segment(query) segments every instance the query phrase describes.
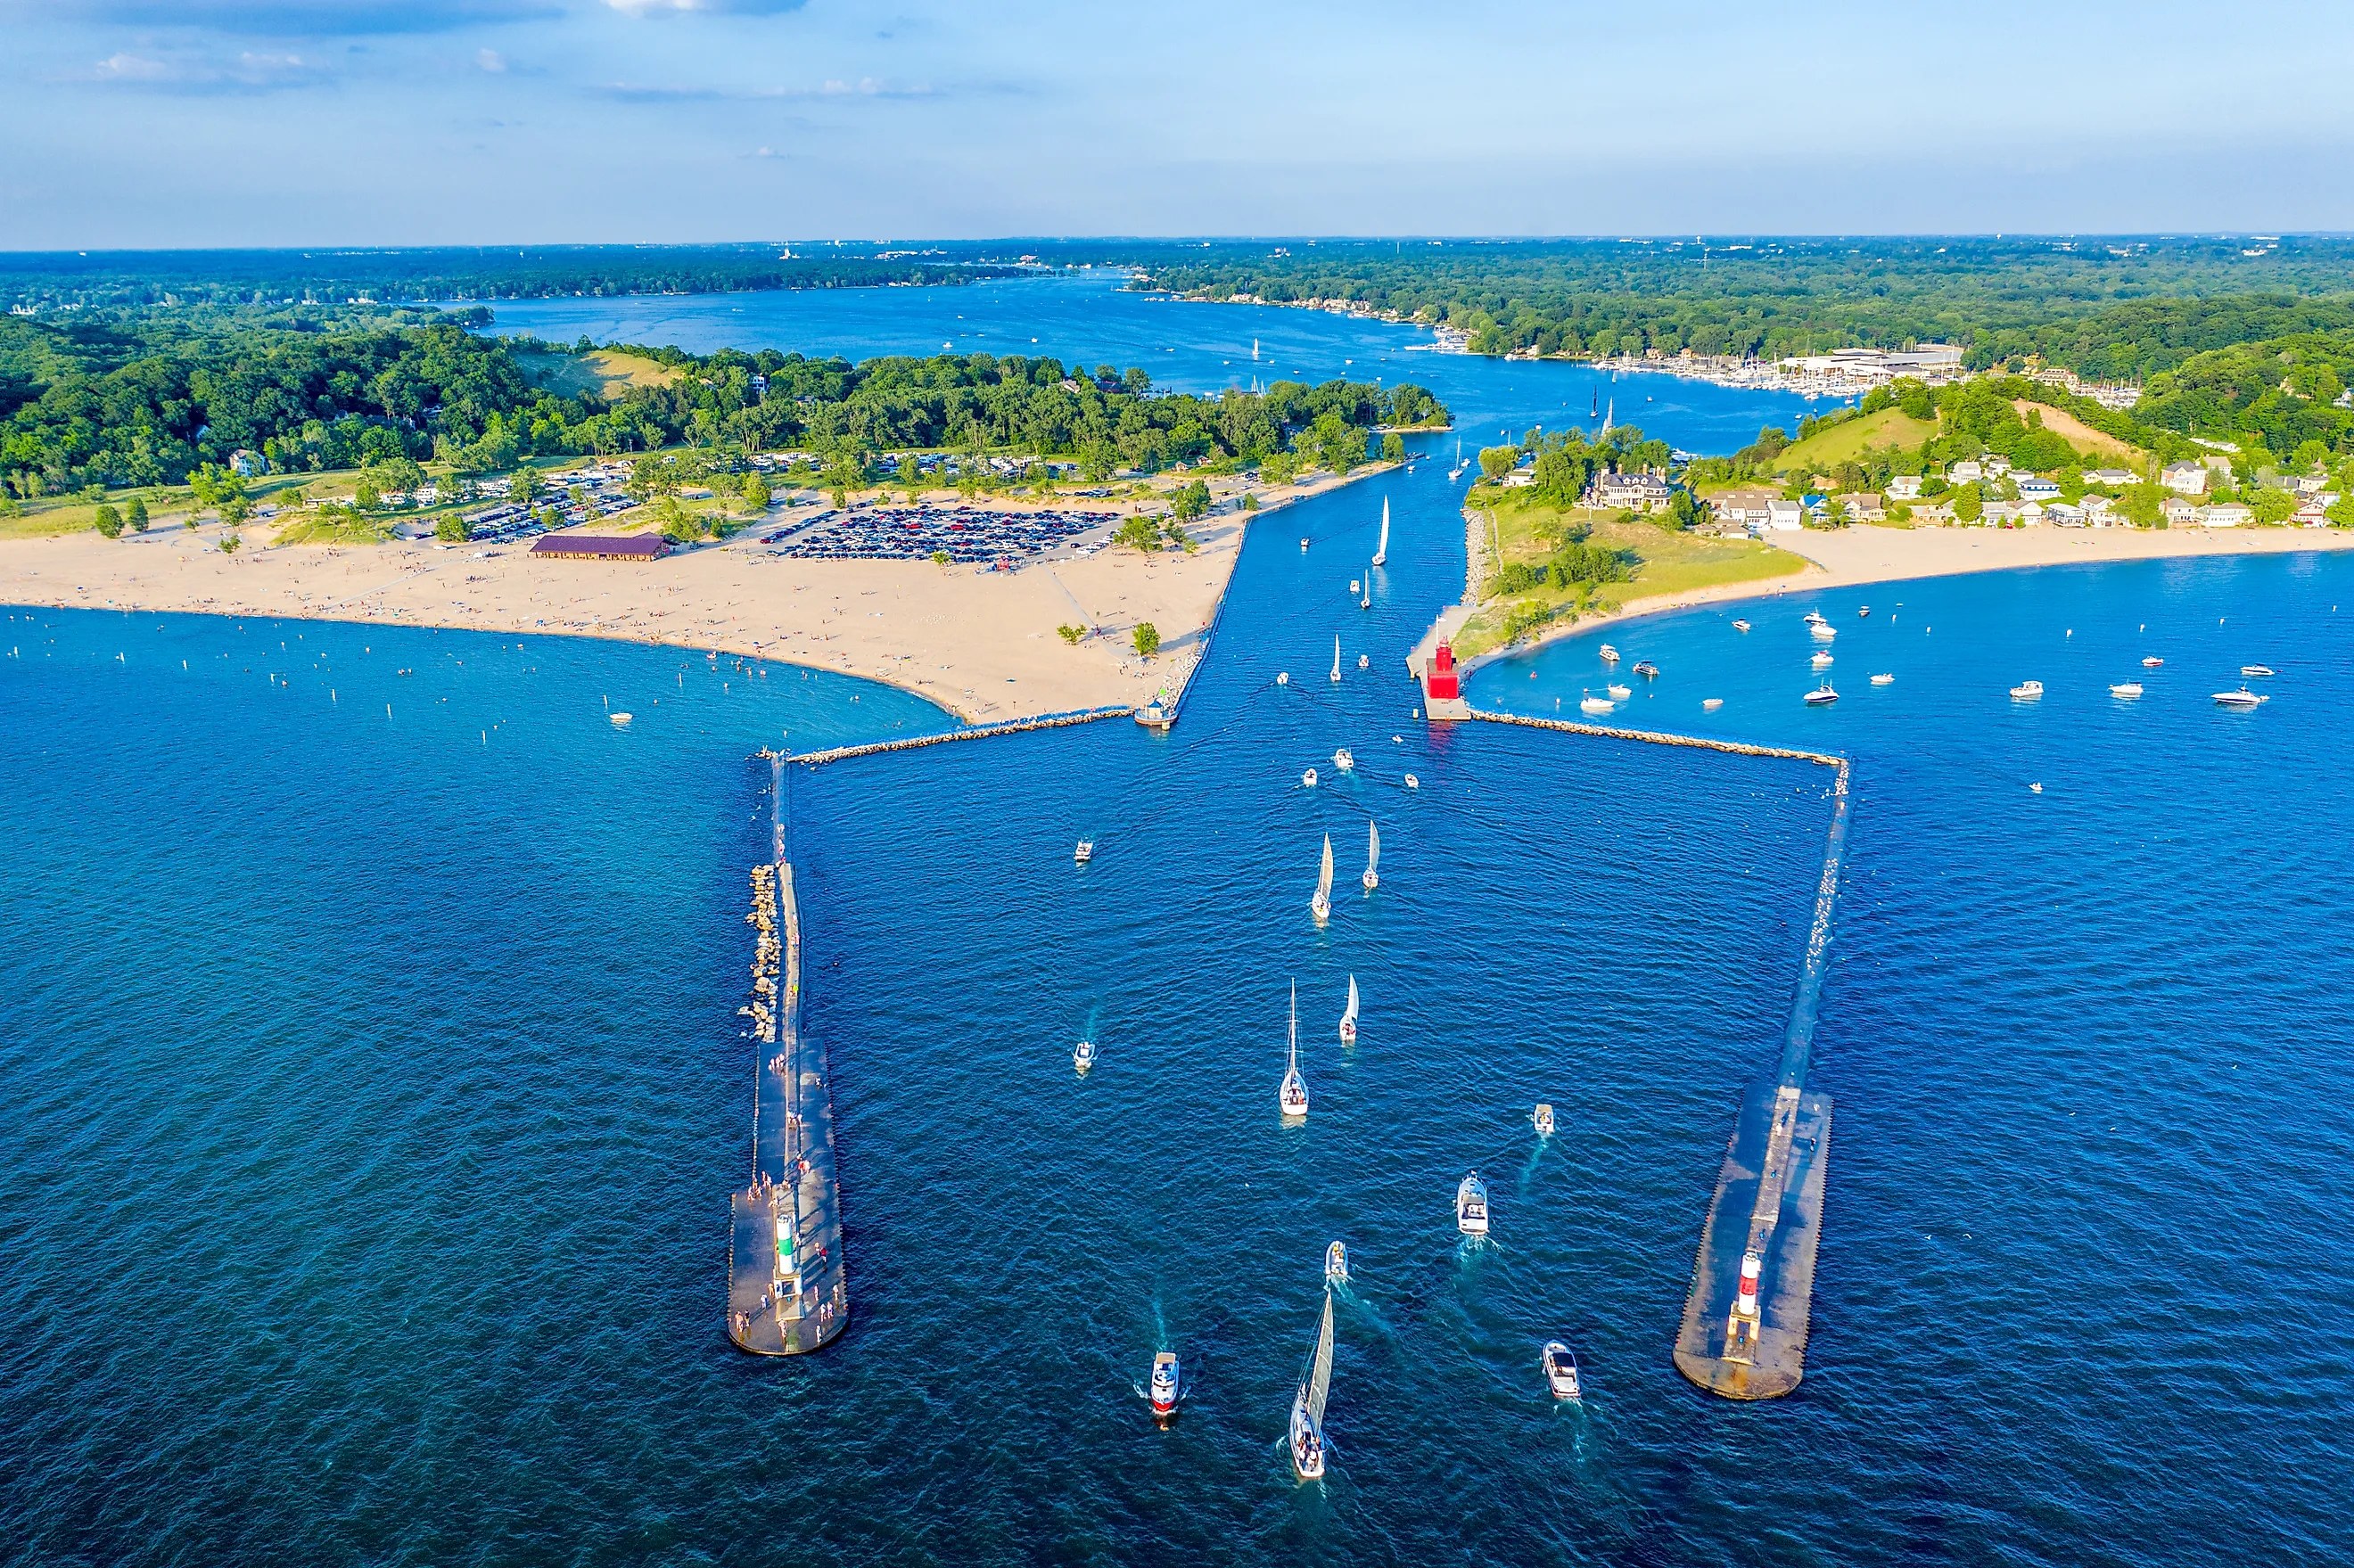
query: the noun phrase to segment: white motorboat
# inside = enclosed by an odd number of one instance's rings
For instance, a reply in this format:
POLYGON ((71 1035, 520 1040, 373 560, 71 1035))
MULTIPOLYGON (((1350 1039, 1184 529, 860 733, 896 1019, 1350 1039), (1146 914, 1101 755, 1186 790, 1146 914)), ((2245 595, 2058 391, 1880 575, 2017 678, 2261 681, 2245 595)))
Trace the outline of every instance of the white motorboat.
POLYGON ((1406 789, 1418 790, 1419 783, 1417 776, 1410 772, 1404 775, 1404 782, 1406 789))
POLYGON ((2163 666, 2164 661, 2162 657, 2155 656, 2147 656, 2141 662, 2144 668, 2157 668, 2163 666))
POLYGON ((1339 1039, 1345 1045, 1354 1045, 1358 1033, 1359 992, 1352 972, 1349 979, 1348 1002, 1339 1023, 1339 1039))
POLYGON ((1820 670, 1834 662, 1834 656, 1826 651, 1819 651, 1811 656, 1810 663, 1812 668, 1820 670))
POLYGON ((1357 667, 1360 671, 1370 668, 1370 655, 1361 653, 1357 667))
POLYGON ((1858 610, 1859 618, 1868 618, 1871 613, 1870 606, 1861 606, 1858 610))
POLYGON ((1826 622, 1820 622, 1813 625, 1810 629, 1811 635, 1819 641, 1829 641, 1835 640, 1837 633, 1836 629, 1826 622))
POLYGON ((2261 664, 2250 664, 2242 666, 2240 672, 2245 678, 2258 678, 2274 676, 2277 673, 2273 668, 2261 664))
POLYGON ((1620 654, 1615 647, 1607 643, 1603 643, 1598 650, 1598 655, 1605 662, 1615 663, 1619 662, 1620 654))
POLYGON ((1819 611, 1809 609, 1804 616, 1805 622, 1810 626, 1826 624, 1826 618, 1821 615, 1819 611))
POLYGON ((1097 1063, 1100 1049, 1094 1041, 1083 1038, 1076 1044, 1073 1054, 1074 1066, 1083 1074, 1097 1063))
POLYGON ((1743 619, 1736 619, 1731 623, 1735 631, 1746 632, 1752 630, 1752 623, 1743 619))
POLYGON ((1608 700, 1587 695, 1581 699, 1581 711, 1589 715, 1598 716, 1606 715, 1614 710, 1615 704, 1608 700))
POLYGON ((1303 1118, 1308 1115, 1310 1097, 1308 1087, 1298 1067, 1297 1054, 1297 1008, 1295 981, 1292 987, 1287 1072, 1278 1091, 1279 1108, 1284 1118, 1303 1118))
POLYGON ((1075 850, 1075 863, 1085 864, 1091 860, 1095 846, 1093 841, 1081 840, 1076 842, 1075 850))
POLYGON ((1337 770, 1346 773, 1353 768, 1353 754, 1346 748, 1338 748, 1333 755, 1332 761, 1337 770))
POLYGON ((1490 1229, 1489 1192, 1477 1172, 1473 1170, 1459 1184, 1456 1202, 1458 1228, 1465 1234, 1486 1235, 1490 1229))
POLYGON ((1376 550, 1373 556, 1371 564, 1377 567, 1386 564, 1386 547, 1390 525, 1390 501, 1385 497, 1384 501, 1382 524, 1376 550))
POLYGON ((1180 1396, 1180 1360, 1174 1352, 1165 1351, 1157 1353, 1153 1361, 1150 1386, 1150 1395, 1152 1413, 1157 1419, 1167 1420, 1176 1413, 1180 1396))
POLYGON ((1341 644, 1339 638, 1336 634, 1334 646, 1333 662, 1331 673, 1331 681, 1336 683, 1341 680, 1341 644))
POLYGON ((1552 1136, 1555 1128, 1554 1108, 1548 1103, 1540 1103, 1533 1107, 1532 1120, 1537 1135, 1542 1139, 1552 1136))
POLYGON ((1631 698, 1631 688, 1622 684, 1611 683, 1606 689, 1609 697, 1615 701, 1624 701, 1631 698))
POLYGON ((1377 870, 1380 849, 1377 826, 1369 821, 1369 839, 1367 864, 1361 877, 1362 885, 1367 893, 1376 890, 1379 885, 1377 870))
POLYGON ((2137 682, 2111 683, 2108 689, 2113 697, 2129 699, 2141 697, 2145 691, 2143 684, 2137 682))
POLYGON ((1303 536, 1299 542, 1301 549, 1303 553, 1307 552, 1310 547, 1310 538, 1303 536))
POLYGON ((1870 678, 1871 684, 1882 686, 1893 684, 1895 678, 1893 674, 1890 673, 1873 673, 1870 678))
POLYGON ((2232 708, 2253 709, 2269 699, 2265 696, 2254 694, 2244 686, 2237 691, 2213 693, 2213 700, 2219 705, 2232 708))
POLYGON ((1316 770, 1312 767, 1303 770, 1301 778, 1301 783, 1303 787, 1311 789, 1317 786, 1318 777, 1316 770))
POLYGON ((1723 705, 1723 699, 1718 698, 1703 699, 1702 707, 1704 712, 1713 713, 1723 705))
POLYGON ((2009 694, 2015 700, 2029 701, 2040 699, 2045 690, 2040 681, 2029 680, 2010 688, 2009 694))
POLYGON ((1331 912, 1331 890, 1333 879, 1334 863, 1330 833, 1324 839, 1318 887, 1311 898, 1311 911, 1320 925, 1329 918, 1331 912))
POLYGON ((1325 1259, 1325 1277, 1328 1285, 1346 1284, 1350 1278, 1346 1249, 1342 1242, 1336 1239, 1329 1245, 1325 1259))
POLYGON ((1288 1425, 1288 1442, 1292 1467, 1301 1482, 1322 1478, 1326 1465, 1323 1421, 1330 1389, 1333 1340, 1333 1317, 1331 1294, 1326 1292, 1317 1346, 1305 1369, 1294 1401, 1288 1425))
POLYGON ((1574 1354, 1564 1343, 1556 1340, 1548 1342, 1543 1348, 1541 1362, 1550 1391, 1556 1399, 1575 1400, 1582 1398, 1582 1390, 1577 1365, 1574 1354))
POLYGON ((631 723, 633 715, 628 712, 617 712, 612 713, 609 715, 611 723, 617 726, 626 726, 631 723))
POLYGON ((1804 696, 1806 705, 1822 706, 1835 703, 1839 696, 1827 678, 1822 685, 1804 696))
POLYGON ((1637 662, 1632 668, 1634 674, 1648 679, 1656 679, 1660 672, 1656 663, 1649 660, 1643 660, 1637 662))
POLYGON ((1353 597, 1362 591, 1360 579, 1352 579, 1349 586, 1349 590, 1353 597))

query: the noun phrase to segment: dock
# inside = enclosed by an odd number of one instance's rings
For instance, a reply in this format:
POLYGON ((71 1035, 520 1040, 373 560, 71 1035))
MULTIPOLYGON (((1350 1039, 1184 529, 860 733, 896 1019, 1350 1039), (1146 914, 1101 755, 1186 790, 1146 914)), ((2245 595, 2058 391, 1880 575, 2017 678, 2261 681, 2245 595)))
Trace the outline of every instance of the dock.
POLYGON ((793 1355, 822 1348, 847 1327, 849 1309, 829 1081, 824 1050, 808 1040, 800 1025, 802 993, 801 935, 791 865, 786 852, 785 758, 769 759, 772 808, 771 860, 751 869, 752 907, 746 919, 756 930, 750 1002, 738 1011, 752 1021, 756 1083, 750 1180, 730 1194, 731 1224, 726 1320, 731 1341, 749 1353, 793 1355))

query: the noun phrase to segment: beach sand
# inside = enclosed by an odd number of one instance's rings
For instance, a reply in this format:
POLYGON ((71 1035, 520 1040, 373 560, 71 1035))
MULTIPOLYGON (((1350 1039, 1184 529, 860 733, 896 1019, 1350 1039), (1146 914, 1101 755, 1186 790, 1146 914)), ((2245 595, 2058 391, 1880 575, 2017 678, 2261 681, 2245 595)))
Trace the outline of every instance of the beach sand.
MULTIPOLYGON (((926 562, 792 559, 775 556, 746 536, 645 564, 532 558, 527 543, 439 546, 430 542, 375 546, 260 547, 269 529, 249 524, 238 554, 221 553, 217 524, 191 532, 175 524, 111 542, 93 532, 0 542, 0 600, 16 604, 337 620, 610 638, 771 659, 883 681, 918 693, 967 721, 981 723, 1099 706, 1137 705, 1182 689, 1231 574, 1247 521, 1341 482, 1325 476, 1262 499, 1261 513, 1224 512, 1188 525, 1198 552, 1057 549, 1007 572, 926 562), (1151 622, 1163 640, 1157 658, 1138 658, 1131 633, 1140 622, 1151 622), (1056 634, 1061 624, 1092 625, 1096 634, 1071 647, 1056 634)), ((1352 479, 1388 471, 1375 464, 1352 479)), ((1075 543, 1100 542, 1102 528, 1075 543)))

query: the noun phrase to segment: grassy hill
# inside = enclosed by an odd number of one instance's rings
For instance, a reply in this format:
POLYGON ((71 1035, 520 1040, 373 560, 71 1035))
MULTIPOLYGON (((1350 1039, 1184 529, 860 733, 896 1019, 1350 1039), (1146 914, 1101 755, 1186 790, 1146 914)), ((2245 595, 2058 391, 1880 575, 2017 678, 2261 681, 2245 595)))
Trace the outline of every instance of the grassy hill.
POLYGON ((1858 458, 1869 449, 1916 449, 1937 433, 1936 423, 1915 419, 1893 406, 1870 415, 1842 422, 1787 448, 1776 461, 1776 471, 1787 473, 1827 472, 1842 462, 1858 458))
POLYGON ((513 357, 533 383, 565 397, 587 392, 610 399, 636 386, 664 387, 678 381, 683 372, 642 356, 601 348, 579 355, 517 350, 513 357))
POLYGON ((2016 398, 2013 404, 2024 420, 2031 408, 2040 415, 2044 427, 2067 440, 2084 456, 2140 471, 2149 457, 2145 450, 2090 427, 2067 411, 2016 398))

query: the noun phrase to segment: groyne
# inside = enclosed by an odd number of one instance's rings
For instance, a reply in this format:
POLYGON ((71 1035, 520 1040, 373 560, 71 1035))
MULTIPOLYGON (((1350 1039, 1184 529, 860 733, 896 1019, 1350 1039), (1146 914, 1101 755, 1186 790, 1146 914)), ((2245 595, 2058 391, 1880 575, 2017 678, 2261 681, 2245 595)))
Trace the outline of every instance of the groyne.
POLYGON ((811 768, 868 756, 1034 730, 1055 728, 1133 715, 1133 708, 1123 705, 1034 716, 887 741, 830 748, 795 756, 790 760, 811 768))
POLYGON ((1473 719, 1647 743, 1803 761, 1836 768, 1833 810, 1800 976, 1776 1075, 1757 1081, 1744 1096, 1704 1224, 1673 1355, 1678 1369, 1696 1385, 1724 1397, 1749 1400, 1780 1397, 1796 1388, 1803 1375, 1832 1122, 1832 1098, 1805 1087, 1828 958, 1851 806, 1850 764, 1832 754, 1475 710, 1473 719))
POLYGON ((808 1040, 800 1025, 802 993, 801 935, 791 865, 787 855, 784 757, 769 755, 772 812, 770 861, 751 870, 752 907, 746 918, 757 930, 750 1002, 739 1012, 752 1020, 756 1077, 750 1181, 730 1194, 731 1232, 726 1320, 731 1341, 747 1351, 776 1356, 818 1350, 843 1331, 849 1315, 829 1079, 823 1049, 808 1040))

